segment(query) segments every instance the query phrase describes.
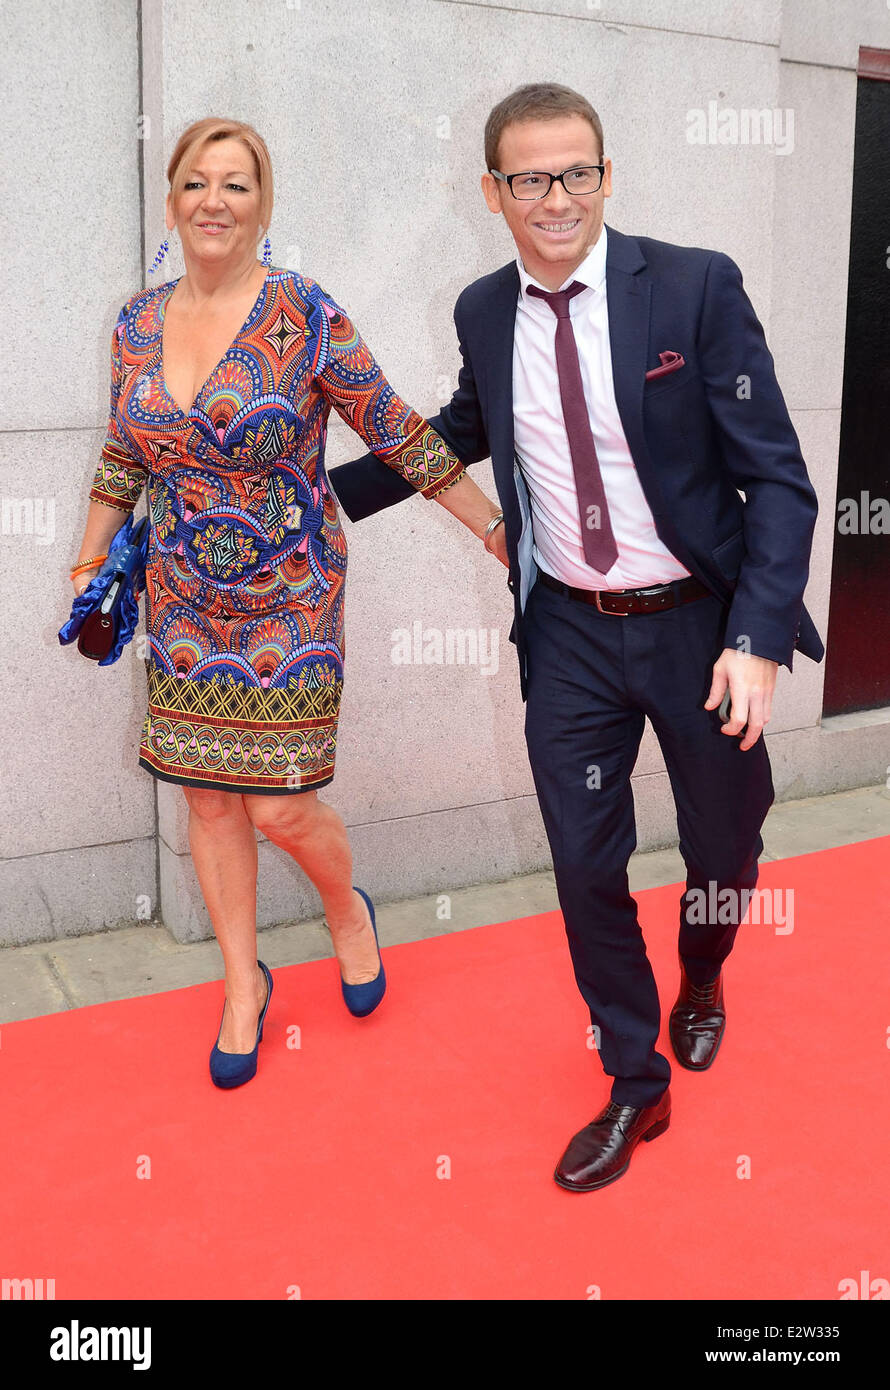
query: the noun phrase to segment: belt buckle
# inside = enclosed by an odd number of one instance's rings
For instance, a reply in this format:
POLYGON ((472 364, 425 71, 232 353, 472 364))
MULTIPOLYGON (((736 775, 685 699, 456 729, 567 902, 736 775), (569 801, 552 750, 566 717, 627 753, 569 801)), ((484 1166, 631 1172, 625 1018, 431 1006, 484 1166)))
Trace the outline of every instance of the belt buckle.
POLYGON ((603 609, 601 602, 601 591, 597 590, 595 591, 595 605, 598 611, 603 614, 609 616, 619 616, 624 617, 628 616, 628 613, 615 612, 611 610, 603 609))

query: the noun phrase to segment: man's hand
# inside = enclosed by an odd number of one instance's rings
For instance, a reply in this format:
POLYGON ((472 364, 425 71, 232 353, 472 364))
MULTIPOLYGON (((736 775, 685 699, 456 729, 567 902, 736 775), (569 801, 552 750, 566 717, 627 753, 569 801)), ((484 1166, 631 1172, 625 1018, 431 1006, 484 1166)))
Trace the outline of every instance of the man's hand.
POLYGON ((745 751, 754 746, 770 718, 772 697, 779 663, 772 660, 747 654, 732 648, 725 648, 714 665, 712 684, 704 708, 713 709, 719 705, 728 686, 731 694, 730 720, 722 725, 722 733, 737 737, 747 721, 747 730, 739 747, 745 751))

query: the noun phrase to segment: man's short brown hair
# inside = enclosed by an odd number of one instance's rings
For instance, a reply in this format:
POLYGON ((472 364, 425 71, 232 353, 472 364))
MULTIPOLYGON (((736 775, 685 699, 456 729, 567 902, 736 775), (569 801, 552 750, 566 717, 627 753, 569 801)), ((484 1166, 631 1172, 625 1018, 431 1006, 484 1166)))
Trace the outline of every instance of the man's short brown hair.
POLYGON ((604 147, 602 125, 597 112, 582 95, 563 85, 554 83, 526 84, 513 91, 493 108, 486 122, 484 138, 486 165, 489 171, 498 167, 500 137, 508 125, 525 121, 554 119, 569 115, 579 115, 589 122, 598 140, 601 158, 604 147))

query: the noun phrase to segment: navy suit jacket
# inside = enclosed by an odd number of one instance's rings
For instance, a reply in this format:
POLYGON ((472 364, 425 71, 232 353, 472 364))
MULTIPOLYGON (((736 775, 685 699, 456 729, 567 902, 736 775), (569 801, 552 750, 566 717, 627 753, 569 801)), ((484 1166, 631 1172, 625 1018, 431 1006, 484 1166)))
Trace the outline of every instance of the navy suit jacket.
MULTIPOLYGON (((760 323, 744 290, 740 270, 726 254, 622 234, 608 226, 606 272, 608 315, 615 397, 629 448, 660 539, 682 564, 728 605, 725 644, 791 667, 794 649, 819 662, 824 647, 803 603, 817 504, 760 323), (646 373, 661 366, 661 353, 680 353, 684 365, 647 380, 646 373)), ((509 638, 517 644, 523 699, 527 691, 522 616, 536 573, 528 492, 515 455, 512 392, 513 337, 520 280, 513 261, 472 283, 460 294, 453 313, 463 363, 451 402, 429 421, 466 465, 490 458, 504 520, 515 619, 509 638)), ((330 470, 330 479, 346 515, 354 522, 415 494, 412 486, 372 453, 330 470)))

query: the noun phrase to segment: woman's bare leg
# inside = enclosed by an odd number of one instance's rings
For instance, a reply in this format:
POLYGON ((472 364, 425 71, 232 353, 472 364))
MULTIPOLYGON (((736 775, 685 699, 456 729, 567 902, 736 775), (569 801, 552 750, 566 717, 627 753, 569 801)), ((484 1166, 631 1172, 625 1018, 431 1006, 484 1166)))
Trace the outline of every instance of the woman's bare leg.
POLYGON ((196 873, 225 965, 225 1006, 218 1045, 223 1052, 250 1053, 255 1046, 258 1016, 266 999, 266 979, 257 964, 256 925, 257 844, 253 828, 240 793, 183 786, 189 808, 189 840, 196 873))
POLYGON ((334 809, 318 800, 316 791, 308 790, 291 796, 243 795, 245 811, 252 822, 270 841, 290 853, 315 886, 321 898, 343 978, 347 984, 367 983, 377 976, 381 964, 367 906, 352 886, 352 857, 345 825, 334 809))

